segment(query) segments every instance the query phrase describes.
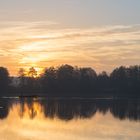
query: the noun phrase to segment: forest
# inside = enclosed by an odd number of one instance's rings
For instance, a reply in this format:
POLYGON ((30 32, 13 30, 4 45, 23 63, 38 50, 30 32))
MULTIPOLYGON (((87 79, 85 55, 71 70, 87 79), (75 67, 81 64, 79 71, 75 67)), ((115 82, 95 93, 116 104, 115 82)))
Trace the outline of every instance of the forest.
POLYGON ((104 98, 113 97, 140 97, 140 66, 136 65, 127 67, 123 66, 116 68, 109 74, 108 73, 104 71, 98 74, 97 74, 95 70, 89 67, 83 67, 81 68, 76 66, 76 67, 71 66, 71 65, 66 64, 58 67, 51 67, 45 68, 44 72, 38 76, 37 71, 32 66, 28 71, 24 71, 26 70, 22 68, 18 71, 18 75, 19 76, 15 77, 10 76, 8 70, 4 67, 0 67, 0 96, 11 96, 9 97, 20 96, 28 97, 30 96, 37 97, 41 96, 46 97, 80 97, 84 98, 91 97, 95 98, 100 97, 104 98))

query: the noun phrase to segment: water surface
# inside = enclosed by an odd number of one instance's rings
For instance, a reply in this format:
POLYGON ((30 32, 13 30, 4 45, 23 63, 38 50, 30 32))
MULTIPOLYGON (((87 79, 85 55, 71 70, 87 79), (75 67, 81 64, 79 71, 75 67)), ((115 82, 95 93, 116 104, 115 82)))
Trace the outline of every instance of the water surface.
POLYGON ((45 98, 1 98, 0 101, 0 139, 3 140, 59 140, 57 139, 66 140, 119 140, 140 140, 140 100, 136 99, 132 100, 133 99, 79 99, 55 98, 51 99, 45 98))

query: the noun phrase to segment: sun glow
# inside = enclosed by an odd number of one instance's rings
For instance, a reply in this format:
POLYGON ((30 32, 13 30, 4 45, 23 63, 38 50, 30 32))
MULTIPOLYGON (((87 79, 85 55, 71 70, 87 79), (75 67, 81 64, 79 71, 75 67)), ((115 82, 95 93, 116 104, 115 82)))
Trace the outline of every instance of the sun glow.
POLYGON ((44 71, 44 68, 40 67, 36 67, 38 66, 34 64, 31 64, 31 66, 27 66, 22 68, 19 68, 18 75, 23 75, 21 73, 24 73, 24 76, 36 78, 40 77, 44 71), (22 70, 24 71, 20 73, 20 69, 21 70, 22 70))
POLYGON ((1 47, 0 52, 1 66, 4 66, 8 68, 11 75, 17 76, 17 72, 19 68, 28 68, 33 67, 37 69, 37 70, 40 75, 40 69, 51 66, 58 66, 64 64, 76 65, 82 67, 91 67, 99 72, 103 70, 110 72, 116 67, 123 65, 131 65, 138 64, 140 60, 139 54, 140 52, 139 41, 140 37, 139 35, 140 29, 140 25, 131 25, 127 26, 121 25, 114 25, 98 27, 78 28, 67 27, 65 28, 58 28, 40 27, 38 23, 34 22, 35 23, 23 23, 23 25, 16 23, 15 22, 16 26, 11 27, 11 23, 8 27, 4 27, 0 34, 1 38, 0 45, 5 47, 1 47))

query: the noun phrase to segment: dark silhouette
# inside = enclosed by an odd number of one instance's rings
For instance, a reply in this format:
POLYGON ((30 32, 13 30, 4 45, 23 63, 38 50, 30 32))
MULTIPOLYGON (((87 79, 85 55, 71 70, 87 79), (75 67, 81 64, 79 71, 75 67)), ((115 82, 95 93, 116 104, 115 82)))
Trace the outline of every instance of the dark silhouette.
POLYGON ((9 78, 9 74, 7 69, 3 67, 0 67, 0 94, 3 95, 7 93, 8 93, 10 80, 9 78))
POLYGON ((37 76, 37 72, 34 67, 32 67, 29 69, 28 76, 33 78, 37 76))
POLYGON ((57 68, 51 67, 46 69, 44 74, 39 78, 42 92, 44 95, 54 97, 106 97, 140 97, 140 66, 132 66, 128 68, 122 66, 113 70, 113 72, 109 75, 104 71, 101 73, 97 75, 95 71, 93 69, 89 68, 83 68, 73 67, 69 65, 63 65, 57 68))
POLYGON ((18 104, 20 105, 19 117, 24 117, 25 112, 29 114, 30 118, 33 119, 37 116, 38 112, 35 106, 36 103, 40 109, 39 111, 43 113, 46 117, 53 118, 57 117, 60 119, 67 121, 76 118, 83 118, 81 119, 91 118, 97 112, 104 114, 110 112, 115 117, 121 119, 140 120, 140 66, 134 66, 126 67, 122 66, 113 70, 111 74, 108 74, 104 71, 98 74, 91 68, 80 68, 71 66, 66 64, 59 67, 54 67, 46 68, 44 72, 39 77, 36 71, 33 67, 26 71, 20 68, 18 77, 10 77, 7 69, 3 67, 0 67, 0 119, 4 119, 8 116, 10 109, 12 109, 13 105, 18 104), (18 96, 18 99, 7 99, 3 96, 13 97, 18 96))
POLYGON ((84 98, 89 97, 99 97, 103 98, 110 97, 114 98, 119 97, 136 97, 140 97, 140 66, 134 66, 126 67, 122 66, 113 70, 113 71, 110 75, 108 74, 104 71, 102 73, 98 74, 91 68, 80 68, 71 66, 66 64, 56 68, 52 67, 46 68, 44 72, 39 77, 36 70, 32 67, 31 67, 28 72, 23 69, 19 69, 19 77, 10 77, 6 68, 0 67, 0 96, 30 96, 34 97, 38 96, 57 97, 80 97, 84 98))
POLYGON ((110 86, 115 89, 113 90, 116 92, 116 96, 129 96, 133 95, 139 97, 140 95, 140 66, 132 66, 128 68, 122 66, 118 68, 117 68, 111 73, 110 78, 111 84, 110 86))

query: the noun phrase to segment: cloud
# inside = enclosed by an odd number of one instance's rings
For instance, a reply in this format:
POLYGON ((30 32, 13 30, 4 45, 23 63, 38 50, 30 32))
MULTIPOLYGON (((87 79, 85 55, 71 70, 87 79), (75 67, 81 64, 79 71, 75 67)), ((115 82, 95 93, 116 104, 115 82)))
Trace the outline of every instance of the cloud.
MULTIPOLYGON (((126 26, 122 25, 107 26, 88 28, 63 28, 58 24, 54 22, 48 21, 44 22, 44 21, 38 22, 4 22, 7 24, 0 23, 1 32, 0 35, 0 55, 1 59, 5 61, 6 66, 13 65, 16 72, 16 68, 23 67, 31 66, 33 65, 37 67, 43 67, 51 65, 59 65, 63 63, 67 63, 80 66, 89 66, 93 67, 98 71, 104 70, 111 71, 115 67, 121 65, 132 65, 137 64, 140 60, 140 46, 139 48, 140 42, 140 25, 130 25, 126 26), (12 58, 10 60, 6 57, 12 58)), ((2 61, 0 64, 3 65, 2 61)))

